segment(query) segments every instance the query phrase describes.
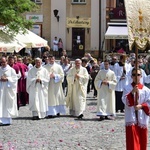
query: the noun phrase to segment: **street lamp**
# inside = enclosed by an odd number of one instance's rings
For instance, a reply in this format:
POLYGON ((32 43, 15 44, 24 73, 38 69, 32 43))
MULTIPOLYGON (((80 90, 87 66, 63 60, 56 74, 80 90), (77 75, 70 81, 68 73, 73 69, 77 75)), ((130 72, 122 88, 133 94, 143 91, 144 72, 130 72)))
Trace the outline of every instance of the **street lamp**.
POLYGON ((55 9, 54 11, 53 9, 54 15, 57 19, 58 23, 59 21, 60 16, 58 14, 59 10, 55 9))

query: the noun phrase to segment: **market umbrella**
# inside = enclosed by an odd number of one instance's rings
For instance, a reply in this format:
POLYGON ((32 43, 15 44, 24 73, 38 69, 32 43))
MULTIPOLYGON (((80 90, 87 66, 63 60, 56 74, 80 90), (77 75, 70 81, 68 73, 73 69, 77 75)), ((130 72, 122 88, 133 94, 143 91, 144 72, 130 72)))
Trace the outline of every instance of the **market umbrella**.
POLYGON ((0 29, 0 52, 6 52, 13 53, 14 51, 18 53, 19 51, 25 47, 26 47, 26 45, 16 39, 12 36, 4 32, 0 29))
POLYGON ((27 29, 26 28, 26 32, 24 34, 23 31, 21 31, 14 37, 17 39, 21 42, 25 44, 26 44, 26 48, 35 48, 44 47, 48 46, 48 41, 44 39, 32 32, 27 29))

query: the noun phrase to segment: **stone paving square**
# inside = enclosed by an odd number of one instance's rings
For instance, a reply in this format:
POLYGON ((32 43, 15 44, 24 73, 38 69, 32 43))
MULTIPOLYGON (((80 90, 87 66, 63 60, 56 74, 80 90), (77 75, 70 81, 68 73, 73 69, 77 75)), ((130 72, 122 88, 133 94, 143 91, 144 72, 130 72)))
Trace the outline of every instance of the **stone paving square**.
MULTIPOLYGON (((29 106, 21 107, 19 111, 19 117, 13 119, 13 124, 10 126, 6 126, 0 127, 0 146, 1 146, 0 150, 125 150, 125 136, 124 117, 124 113, 118 113, 115 120, 110 120, 98 121, 99 118, 96 115, 96 108, 97 100, 93 98, 93 94, 94 93, 90 92, 87 97, 87 105, 83 120, 79 120, 75 118, 68 115, 58 117, 51 119, 44 119, 33 122, 31 113, 27 107, 29 106)), ((150 150, 150 142, 148 145, 148 150, 150 150)))

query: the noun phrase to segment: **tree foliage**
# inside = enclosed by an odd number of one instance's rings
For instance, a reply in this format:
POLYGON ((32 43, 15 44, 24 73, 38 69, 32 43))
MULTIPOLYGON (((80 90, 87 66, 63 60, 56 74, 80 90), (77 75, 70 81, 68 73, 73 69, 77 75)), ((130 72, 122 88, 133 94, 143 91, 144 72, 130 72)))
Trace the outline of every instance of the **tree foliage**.
POLYGON ((26 20, 24 13, 34 11, 36 11, 38 7, 37 6, 35 3, 30 0, 0 0, 0 23, 8 26, 9 28, 10 29, 14 31, 14 33, 18 33, 19 29, 20 30, 26 31, 23 29, 27 28, 30 28, 32 26, 33 22, 29 20, 26 20))

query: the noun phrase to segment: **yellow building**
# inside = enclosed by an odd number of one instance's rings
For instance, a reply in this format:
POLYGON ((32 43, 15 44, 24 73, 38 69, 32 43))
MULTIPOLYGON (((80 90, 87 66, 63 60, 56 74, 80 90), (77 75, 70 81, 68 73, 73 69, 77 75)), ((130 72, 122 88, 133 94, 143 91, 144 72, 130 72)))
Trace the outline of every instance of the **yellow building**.
MULTIPOLYGON (((93 55, 98 56, 99 54, 99 45, 100 41, 99 18, 100 18, 99 14, 100 1, 98 0, 31 0, 38 4, 40 8, 38 12, 34 13, 27 13, 26 16, 27 19, 31 19, 34 21, 34 25, 32 30, 49 41, 50 48, 54 47, 52 42, 55 36, 59 37, 57 38, 62 38, 64 47, 67 51, 70 56, 79 57, 77 56, 82 57, 83 56, 85 52, 89 52, 93 55), (54 9, 56 14, 54 16, 54 9)), ((105 18, 103 18, 103 26, 106 27, 105 22, 105 18)), ((105 11, 104 14, 106 13, 105 11)))
POLYGON ((64 49, 66 49, 69 56, 77 57, 81 57, 87 52, 91 53, 93 57, 98 57, 102 56, 103 52, 111 48, 112 45, 115 44, 115 40, 105 40, 105 34, 108 27, 107 23, 111 20, 110 16, 110 12, 119 4, 121 0, 31 0, 35 2, 39 5, 39 11, 35 13, 30 13, 26 14, 26 18, 34 20, 34 25, 32 30, 49 41, 49 46, 53 49, 53 40, 55 36, 62 38, 64 49))

